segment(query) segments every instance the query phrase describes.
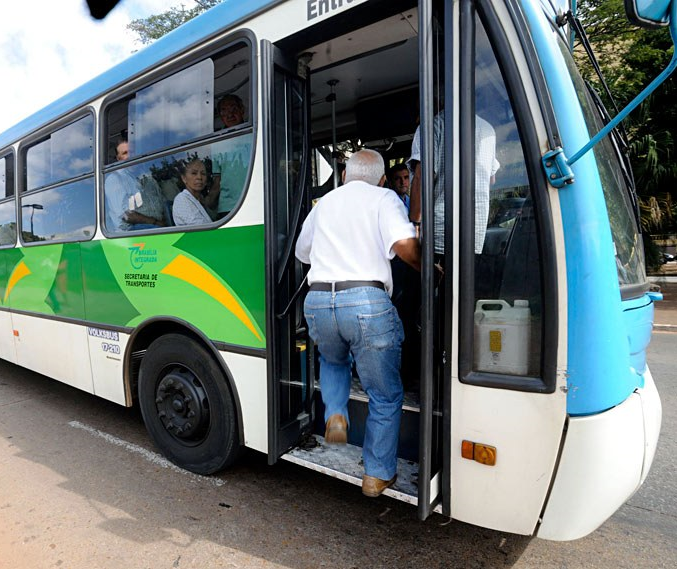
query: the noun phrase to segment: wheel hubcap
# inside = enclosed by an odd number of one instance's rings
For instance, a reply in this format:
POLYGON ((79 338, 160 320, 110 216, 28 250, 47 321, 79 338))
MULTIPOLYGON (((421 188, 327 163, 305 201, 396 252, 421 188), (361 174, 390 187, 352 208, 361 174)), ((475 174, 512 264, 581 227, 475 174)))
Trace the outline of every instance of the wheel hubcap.
POLYGON ((173 368, 159 382, 156 389, 156 403, 157 413, 166 430, 176 438, 186 441, 198 441, 203 439, 209 425, 209 403, 205 390, 197 377, 187 369, 173 368))

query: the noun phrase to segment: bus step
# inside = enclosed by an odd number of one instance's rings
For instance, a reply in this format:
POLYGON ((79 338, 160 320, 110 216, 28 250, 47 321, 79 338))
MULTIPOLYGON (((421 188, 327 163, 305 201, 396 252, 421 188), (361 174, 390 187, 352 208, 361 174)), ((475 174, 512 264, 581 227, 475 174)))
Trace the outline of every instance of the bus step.
MULTIPOLYGON (((317 447, 309 449, 294 448, 289 452, 281 456, 282 459, 331 476, 361 487, 364 470, 362 462, 362 448, 354 445, 327 445, 322 436, 314 435, 318 443, 317 447)), ((385 490, 383 494, 413 505, 417 505, 417 488, 418 466, 416 462, 402 459, 398 459, 397 473, 399 478, 392 487, 385 490)))
MULTIPOLYGON (((353 401, 360 401, 364 403, 368 403, 369 398, 363 389, 358 377, 353 377, 352 380, 350 392, 350 399, 353 401)), ((402 407, 404 411, 419 412, 420 410, 419 396, 418 392, 409 392, 405 391, 403 403, 402 407)), ((321 392, 320 383, 317 379, 315 383, 315 389, 321 392)))

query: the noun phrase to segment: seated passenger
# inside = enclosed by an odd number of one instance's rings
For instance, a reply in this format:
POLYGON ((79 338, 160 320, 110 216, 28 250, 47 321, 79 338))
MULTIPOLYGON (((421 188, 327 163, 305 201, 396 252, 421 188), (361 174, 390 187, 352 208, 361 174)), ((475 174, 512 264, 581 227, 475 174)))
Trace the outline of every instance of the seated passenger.
MULTIPOLYGON (((250 138, 246 136, 247 142, 237 142, 243 139, 239 137, 217 143, 212 153, 212 166, 213 182, 205 204, 209 208, 216 210, 216 218, 222 218, 233 210, 242 194, 247 177, 251 148, 250 138), (217 147, 226 148, 225 152, 217 147)), ((227 94, 219 100, 217 107, 220 118, 225 128, 230 128, 245 122, 245 107, 243 102, 237 95, 227 94)))
POLYGON ((182 192, 178 194, 174 200, 172 211, 173 218, 175 225, 179 226, 186 225, 201 225, 213 222, 204 206, 203 202, 202 193, 207 183, 208 178, 206 168, 202 160, 198 158, 196 158, 186 163, 182 163, 180 170, 181 178, 185 188, 182 192))
MULTIPOLYGON (((106 225, 108 230, 117 231, 130 231, 146 229, 153 229, 165 226, 164 211, 164 198, 154 178, 149 174, 138 177, 133 175, 130 168, 123 168, 106 175, 105 182, 106 225)), ((126 139, 120 138, 116 146, 116 159, 120 161, 129 159, 129 145, 126 139)))

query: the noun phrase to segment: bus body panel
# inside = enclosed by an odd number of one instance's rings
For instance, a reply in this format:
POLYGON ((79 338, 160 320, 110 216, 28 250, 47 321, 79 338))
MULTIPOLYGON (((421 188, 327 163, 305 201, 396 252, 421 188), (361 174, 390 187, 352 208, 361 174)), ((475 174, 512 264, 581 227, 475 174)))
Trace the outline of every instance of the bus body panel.
POLYGON ((249 448, 262 452, 267 452, 268 439, 267 392, 266 374, 267 362, 263 357, 252 357, 230 352, 220 351, 227 367, 231 374, 235 384, 243 423, 244 444, 249 448))
POLYGON ((170 233, 116 238, 83 244, 86 288, 85 297, 89 321, 117 326, 134 327, 151 318, 171 317, 189 323, 211 340, 253 348, 263 348, 265 344, 263 293, 263 226, 224 229, 208 232, 170 233))
POLYGON ((639 298, 623 302, 623 315, 626 327, 629 347, 630 359, 630 363, 633 371, 639 375, 639 386, 643 386, 642 374, 647 370, 646 356, 652 333, 654 316, 654 305, 652 300, 646 295, 639 298))
POLYGON ((554 470, 565 420, 566 395, 560 390, 548 395, 491 389, 453 382, 459 387, 452 394, 451 503, 452 518, 486 527, 526 535, 532 535, 538 521, 554 470), (488 466, 461 457, 461 443, 463 439, 496 447, 496 466, 488 466))
MULTIPOLYGON (((627 346, 626 330, 621 307, 621 300, 614 246, 609 225, 609 218, 594 152, 589 152, 573 165, 575 182, 559 190, 560 201, 566 241, 568 297, 568 413, 572 415, 592 414, 608 409, 624 401, 638 385, 637 376, 631 370, 629 352, 619 353, 618 346, 627 346)), ((552 29, 538 3, 523 2, 523 6, 540 60, 553 104, 566 155, 572 155, 590 139, 572 80, 558 45, 557 33, 552 29)))
POLYGON ((16 349, 13 332, 12 314, 9 311, 3 310, 0 313, 0 358, 12 363, 16 363, 16 349))
POLYGON ((15 313, 12 317, 16 332, 15 339, 17 358, 17 364, 89 393, 94 393, 91 369, 88 352, 88 338, 86 326, 47 318, 15 313))
POLYGON ((640 485, 643 484, 650 470, 655 454, 661 428, 662 418, 662 404, 650 371, 647 367, 646 371, 643 375, 643 382, 644 388, 637 391, 642 399, 645 442, 645 450, 644 459, 640 481, 640 485))
POLYGON ((121 405, 131 406, 132 402, 128 398, 124 379, 124 356, 130 336, 124 333, 108 329, 104 329, 93 326, 87 326, 88 344, 93 380, 93 393, 98 396, 121 405))
POLYGON ((619 508, 638 488, 641 483, 643 472, 649 469, 657 441, 658 431, 655 418, 660 416, 660 402, 651 376, 647 374, 644 388, 634 393, 621 404, 606 412, 586 417, 571 417, 555 481, 544 512, 542 523, 537 533, 538 537, 554 540, 571 540, 583 537, 598 527, 619 508), (651 417, 649 429, 645 425, 646 417, 651 417))

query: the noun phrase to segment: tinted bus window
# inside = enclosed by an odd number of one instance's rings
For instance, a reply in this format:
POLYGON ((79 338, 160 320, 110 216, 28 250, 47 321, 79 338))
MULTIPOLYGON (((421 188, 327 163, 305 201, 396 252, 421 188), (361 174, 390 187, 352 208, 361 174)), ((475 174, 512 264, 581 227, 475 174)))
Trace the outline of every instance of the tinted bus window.
POLYGON ((25 242, 37 242, 57 240, 86 240, 92 237, 95 231, 95 195, 93 177, 84 180, 62 185, 35 193, 22 200, 21 208, 22 228, 22 237, 25 242))
POLYGON ((12 155, 10 155, 0 158, 0 200, 14 195, 14 163, 12 155))
POLYGON ((239 128, 250 125, 251 121, 249 114, 251 97, 251 47, 244 42, 238 42, 214 55, 143 88, 111 104, 106 111, 108 150, 106 162, 110 164, 119 161, 114 150, 120 139, 129 140, 129 158, 145 155, 164 149, 181 145, 221 130, 235 126, 231 114, 227 125, 218 109, 233 106, 233 99, 238 102, 239 118, 236 123, 239 128))
POLYGON ((26 152, 26 191, 42 187, 79 176, 93 171, 94 163, 93 140, 93 129, 94 121, 92 115, 87 115, 79 120, 53 133, 47 138, 29 148, 26 152))
POLYGON ((111 103, 106 110, 108 150, 106 162, 114 166, 106 169, 104 181, 105 229, 111 233, 157 229, 181 224, 190 218, 190 225, 213 223, 227 216, 236 209, 242 198, 248 178, 252 152, 252 139, 250 110, 251 92, 251 47, 241 41, 180 71, 111 103), (183 166, 195 157, 201 158, 206 178, 201 191, 190 197, 185 193, 179 201, 180 216, 174 220, 174 198, 187 188, 182 176, 183 166), (195 139, 204 139, 204 145, 196 148, 195 139), (183 215, 190 207, 195 215, 187 217, 183 215))
POLYGON ((21 195, 21 238, 24 243, 52 241, 73 241, 90 239, 96 231, 96 208, 93 170, 94 162, 94 120, 92 115, 87 115, 67 126, 55 131, 26 150, 24 154, 25 162, 26 186, 21 195))
POLYGON ((0 158, 0 246, 4 246, 13 245, 16 240, 16 226, 14 197, 14 160, 12 155, 8 155, 0 158))
POLYGON ((129 114, 129 133, 130 155, 144 155, 162 148, 170 147, 211 133, 213 129, 213 118, 214 98, 213 87, 214 67, 211 59, 207 59, 177 73, 138 92, 135 99, 130 101, 129 114))

